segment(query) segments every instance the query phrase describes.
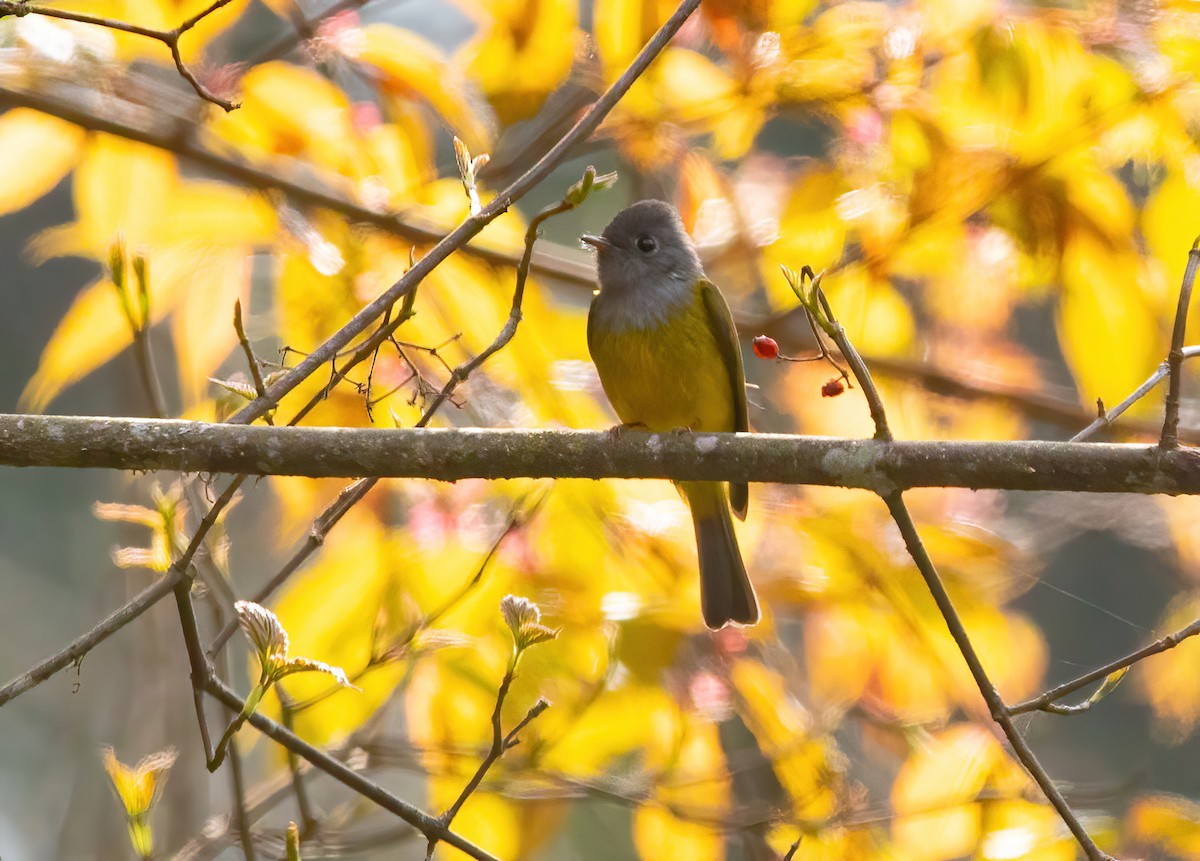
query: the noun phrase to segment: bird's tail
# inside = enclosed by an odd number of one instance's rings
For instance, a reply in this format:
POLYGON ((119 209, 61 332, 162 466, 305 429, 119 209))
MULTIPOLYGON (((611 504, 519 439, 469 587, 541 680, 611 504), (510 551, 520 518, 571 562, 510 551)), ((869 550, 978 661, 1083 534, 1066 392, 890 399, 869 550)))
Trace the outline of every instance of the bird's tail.
POLYGON ((694 523, 700 571, 702 612, 705 623, 710 629, 717 630, 729 624, 752 625, 759 621, 760 613, 757 600, 742 560, 733 527, 729 504, 723 484, 714 482, 685 482, 680 485, 691 509, 694 523))

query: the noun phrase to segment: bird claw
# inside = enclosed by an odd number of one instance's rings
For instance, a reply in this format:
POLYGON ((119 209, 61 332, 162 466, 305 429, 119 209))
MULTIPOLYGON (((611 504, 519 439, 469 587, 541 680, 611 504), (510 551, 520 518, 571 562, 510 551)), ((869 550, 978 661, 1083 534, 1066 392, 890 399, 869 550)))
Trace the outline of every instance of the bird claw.
POLYGON ((641 422, 636 422, 632 423, 623 423, 615 425, 607 430, 608 437, 614 442, 620 439, 626 431, 636 429, 646 430, 647 426, 641 422))

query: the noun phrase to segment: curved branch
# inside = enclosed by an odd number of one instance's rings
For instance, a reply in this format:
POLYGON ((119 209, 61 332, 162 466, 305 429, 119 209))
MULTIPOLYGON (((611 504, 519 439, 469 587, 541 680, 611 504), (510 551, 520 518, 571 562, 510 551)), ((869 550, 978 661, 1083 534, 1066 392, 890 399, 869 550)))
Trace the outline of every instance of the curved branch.
POLYGON ((170 50, 173 62, 179 74, 193 89, 199 97, 216 105, 228 112, 236 109, 239 105, 216 95, 199 80, 183 61, 179 46, 180 37, 193 28, 201 21, 233 0, 214 0, 209 6, 171 30, 159 30, 113 19, 41 6, 35 6, 27 2, 7 0, 0 0, 0 17, 36 15, 92 25, 160 41, 170 50))

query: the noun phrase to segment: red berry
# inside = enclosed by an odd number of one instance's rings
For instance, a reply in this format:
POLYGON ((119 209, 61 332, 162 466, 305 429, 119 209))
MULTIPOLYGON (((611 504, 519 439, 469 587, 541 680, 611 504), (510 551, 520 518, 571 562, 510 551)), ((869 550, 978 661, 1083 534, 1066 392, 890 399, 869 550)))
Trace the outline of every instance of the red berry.
POLYGON ((776 359, 779 355, 779 346, 775 340, 765 335, 761 335, 754 338, 752 342, 752 348, 755 355, 762 359, 776 359))
POLYGON ((835 397, 841 395, 845 390, 843 379, 835 377, 824 383, 821 389, 821 393, 823 397, 835 397))

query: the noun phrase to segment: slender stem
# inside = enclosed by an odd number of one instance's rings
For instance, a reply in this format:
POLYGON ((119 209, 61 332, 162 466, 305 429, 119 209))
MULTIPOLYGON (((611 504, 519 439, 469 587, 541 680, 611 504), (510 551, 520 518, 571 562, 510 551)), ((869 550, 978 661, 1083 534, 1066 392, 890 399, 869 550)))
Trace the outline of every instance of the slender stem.
POLYGON ((232 793, 233 793, 232 816, 233 827, 237 830, 245 861, 257 861, 257 857, 250 828, 246 806, 242 759, 236 748, 231 748, 229 752, 232 793))
MULTIPOLYGON (((498 692, 491 719, 492 733, 491 744, 484 758, 457 798, 438 820, 447 828, 465 803, 478 788, 495 762, 499 760, 506 751, 518 743, 518 733, 528 724, 549 707, 549 701, 539 698, 520 722, 506 736, 502 728, 502 708, 515 676, 520 653, 514 650, 498 692)), ((429 838, 426 855, 427 861, 432 857, 438 839, 435 834, 429 838)))
MULTIPOLYGON (((233 325, 241 347, 246 358, 250 374, 254 384, 257 397, 262 397, 265 393, 266 386, 262 375, 260 363, 253 350, 245 331, 242 312, 241 299, 236 299, 234 308, 233 325)), ((269 412, 264 417, 268 425, 275 424, 269 412)))
POLYGON ((1200 238, 1198 238, 1190 251, 1181 286, 1168 359, 1170 378, 1165 404, 1165 412, 1160 447, 1165 450, 1175 448, 1178 444, 1178 428, 1182 386, 1182 369, 1187 318, 1194 284, 1200 264, 1200 238))
POLYGON ((1057 711, 1048 707, 1060 699, 1149 657, 1174 648, 1187 639, 1200 633, 1200 619, 1189 625, 1123 657, 1088 672, 1074 679, 1048 690, 1037 696, 1007 708, 1012 716, 1034 711, 1057 711))
MULTIPOLYGON (((292 787, 301 821, 301 837, 307 837, 314 833, 319 824, 312 810, 300 765, 299 758, 295 752, 288 750, 287 757, 292 787)), ((282 686, 276 686, 276 694, 280 703, 282 723, 288 731, 294 732, 295 702, 282 686)))
POLYGON ((266 397, 258 398, 229 420, 233 423, 247 424, 268 410, 290 391, 331 360, 400 298, 413 289, 439 264, 481 231, 484 227, 504 212, 517 200, 547 177, 575 145, 588 137, 648 67, 698 7, 701 0, 684 0, 677 10, 642 49, 629 67, 564 136, 533 167, 497 196, 477 215, 469 217, 436 245, 394 284, 361 310, 337 332, 312 352, 289 373, 270 387, 266 397))
MULTIPOLYGON (((1162 379, 1171 375, 1171 364, 1169 360, 1159 364, 1155 371, 1132 393, 1114 408, 1105 410, 1089 425, 1070 439, 1071 442, 1082 442, 1099 430, 1111 426, 1115 419, 1155 388, 1162 379)), ((1180 362, 1200 355, 1200 346, 1189 346, 1180 350, 1180 362)), ((1176 416, 1176 440, 1178 440, 1178 416, 1176 416)))
POLYGON ((232 483, 215 503, 201 523, 185 551, 162 577, 66 647, 15 678, 0 689, 0 706, 41 683, 62 669, 81 660, 91 649, 134 620, 181 584, 190 581, 187 572, 192 560, 221 511, 231 499, 241 480, 232 483))

